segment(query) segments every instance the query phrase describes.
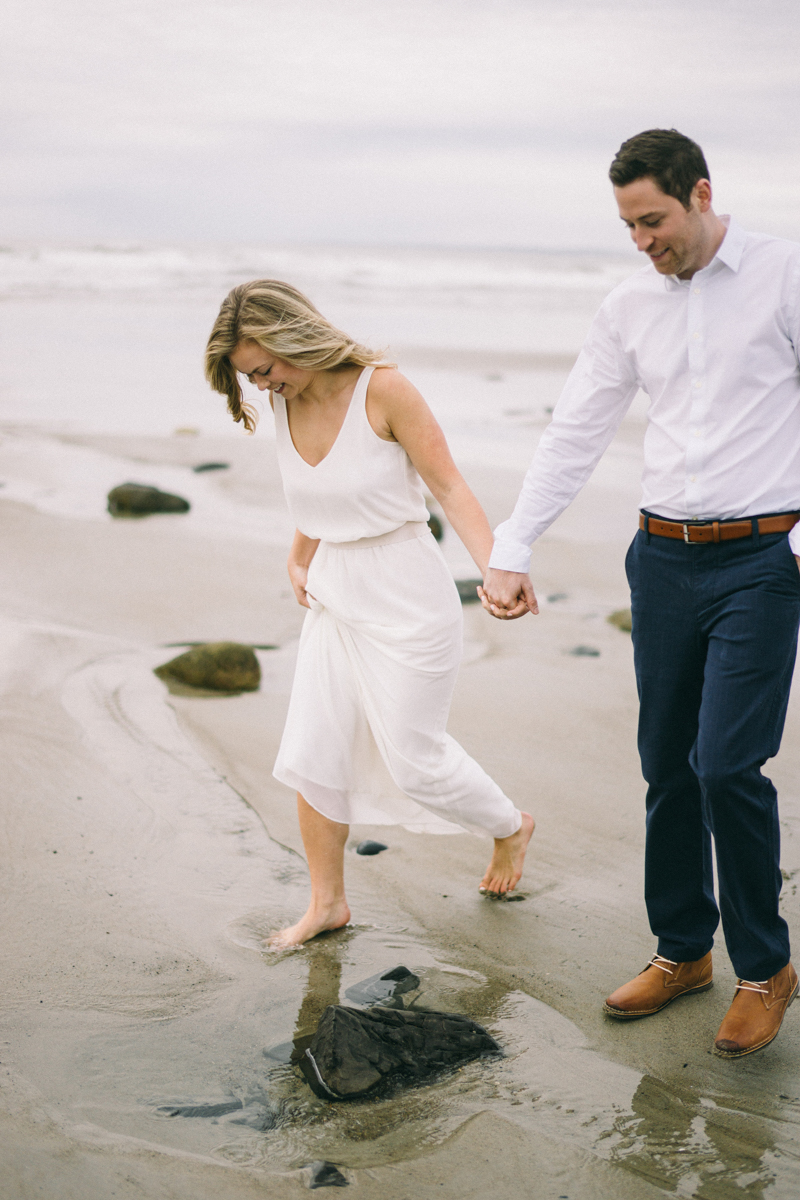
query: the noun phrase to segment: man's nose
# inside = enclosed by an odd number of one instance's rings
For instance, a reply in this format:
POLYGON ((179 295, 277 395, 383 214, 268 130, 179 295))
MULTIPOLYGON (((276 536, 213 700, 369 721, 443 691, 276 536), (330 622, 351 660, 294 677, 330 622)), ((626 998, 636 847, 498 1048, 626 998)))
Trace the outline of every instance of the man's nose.
POLYGON ((632 236, 639 251, 644 251, 652 245, 654 238, 652 232, 642 226, 641 228, 635 228, 632 232, 632 236))

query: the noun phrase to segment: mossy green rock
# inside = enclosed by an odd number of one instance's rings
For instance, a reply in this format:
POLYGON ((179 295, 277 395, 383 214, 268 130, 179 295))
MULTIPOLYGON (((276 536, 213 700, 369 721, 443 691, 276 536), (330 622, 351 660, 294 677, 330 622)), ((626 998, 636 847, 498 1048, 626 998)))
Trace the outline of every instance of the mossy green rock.
POLYGON ((608 622, 617 627, 620 631, 630 633, 632 629, 632 615, 630 609, 623 609, 614 612, 607 618, 608 622))
POLYGON ((175 680, 189 687, 230 693, 257 690, 260 684, 261 675, 259 662, 251 646, 232 642, 218 642, 198 645, 155 669, 155 674, 165 680, 175 680))
POLYGON ((182 497, 161 491, 154 487, 129 482, 115 487, 108 493, 107 504, 109 513, 116 517, 139 517, 157 513, 183 513, 189 511, 190 503, 182 497))

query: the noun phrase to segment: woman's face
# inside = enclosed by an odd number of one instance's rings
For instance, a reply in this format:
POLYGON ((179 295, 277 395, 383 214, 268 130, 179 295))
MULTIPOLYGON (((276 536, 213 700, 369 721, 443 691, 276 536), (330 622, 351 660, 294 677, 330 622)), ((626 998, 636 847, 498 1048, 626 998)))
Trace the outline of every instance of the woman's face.
POLYGON ((260 391, 267 390, 289 397, 298 396, 311 382, 316 373, 298 368, 261 347, 256 341, 246 340, 239 343, 230 357, 230 361, 236 371, 246 376, 249 382, 257 386, 260 391))

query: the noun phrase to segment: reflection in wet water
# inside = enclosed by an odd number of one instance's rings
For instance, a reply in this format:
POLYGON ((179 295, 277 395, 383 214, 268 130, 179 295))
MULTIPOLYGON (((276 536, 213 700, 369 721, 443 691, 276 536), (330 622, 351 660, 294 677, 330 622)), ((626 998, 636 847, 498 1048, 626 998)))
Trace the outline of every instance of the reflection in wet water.
POLYGON ((616 1129, 621 1136, 612 1153, 612 1160, 657 1185, 683 1196, 700 1196, 709 1200, 732 1196, 762 1197, 775 1179, 775 1173, 767 1160, 768 1152, 776 1150, 775 1142, 766 1123, 755 1120, 751 1114, 733 1111, 708 1098, 700 1097, 690 1089, 671 1086, 645 1074, 631 1101, 631 1112, 617 1121, 616 1129))
MULTIPOLYGON (((772 1110, 757 1114, 740 1110, 743 1097, 708 1096, 689 1086, 674 1085, 609 1062, 591 1049, 578 1029, 551 1008, 514 989, 514 981, 483 976, 430 960, 424 966, 409 956, 410 945, 392 951, 421 978, 419 987, 401 997, 405 1007, 458 1011, 482 1023, 507 1051, 501 1062, 476 1061, 419 1086, 400 1086, 378 1097, 338 1104, 315 1098, 291 1063, 275 1064, 268 1073, 273 1128, 218 1146, 216 1153, 227 1160, 275 1170, 299 1167, 314 1159, 328 1159, 353 1170, 416 1158, 435 1148, 473 1116, 488 1111, 563 1150, 565 1162, 576 1152, 596 1155, 665 1194, 719 1200, 745 1195, 770 1200, 793 1196, 796 1162, 794 1129, 779 1139, 772 1110)), ((291 1044, 302 1051, 327 1005, 339 1002, 345 965, 352 969, 356 956, 351 939, 329 938, 303 949, 309 970, 291 1044)), ((395 966, 382 947, 384 969, 395 966)))
MULTIPOLYGON (((327 1005, 340 1003, 343 958, 348 955, 348 940, 334 935, 320 939, 302 951, 308 962, 308 976, 295 1024, 291 1061, 277 1064, 270 1070, 270 1102, 276 1125, 263 1137, 241 1138, 217 1148, 216 1153, 227 1160, 257 1166, 288 1169, 304 1165, 313 1159, 328 1159, 350 1167, 369 1166, 415 1157, 438 1144, 497 1094, 490 1063, 476 1062, 422 1084, 398 1086, 374 1098, 334 1105, 313 1095, 294 1064, 310 1040, 327 1005)), ((486 1024, 496 1019, 508 994, 508 986, 499 981, 488 982, 476 973, 438 966, 426 955, 429 964, 418 969, 419 986, 402 994, 403 1007, 456 1011, 486 1024)), ((280 1046, 265 1049, 266 1061, 288 1056, 280 1046)), ((383 970, 389 970, 401 964, 384 958, 383 970)))

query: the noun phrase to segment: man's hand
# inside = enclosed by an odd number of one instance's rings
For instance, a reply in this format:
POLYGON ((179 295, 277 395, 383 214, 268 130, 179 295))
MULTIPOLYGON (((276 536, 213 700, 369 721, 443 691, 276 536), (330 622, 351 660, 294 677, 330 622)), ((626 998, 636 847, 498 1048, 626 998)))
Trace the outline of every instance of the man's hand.
POLYGON ((483 586, 478 591, 483 608, 496 618, 505 620, 516 619, 529 611, 535 615, 539 610, 532 583, 528 574, 512 572, 489 568, 486 573, 483 586))

